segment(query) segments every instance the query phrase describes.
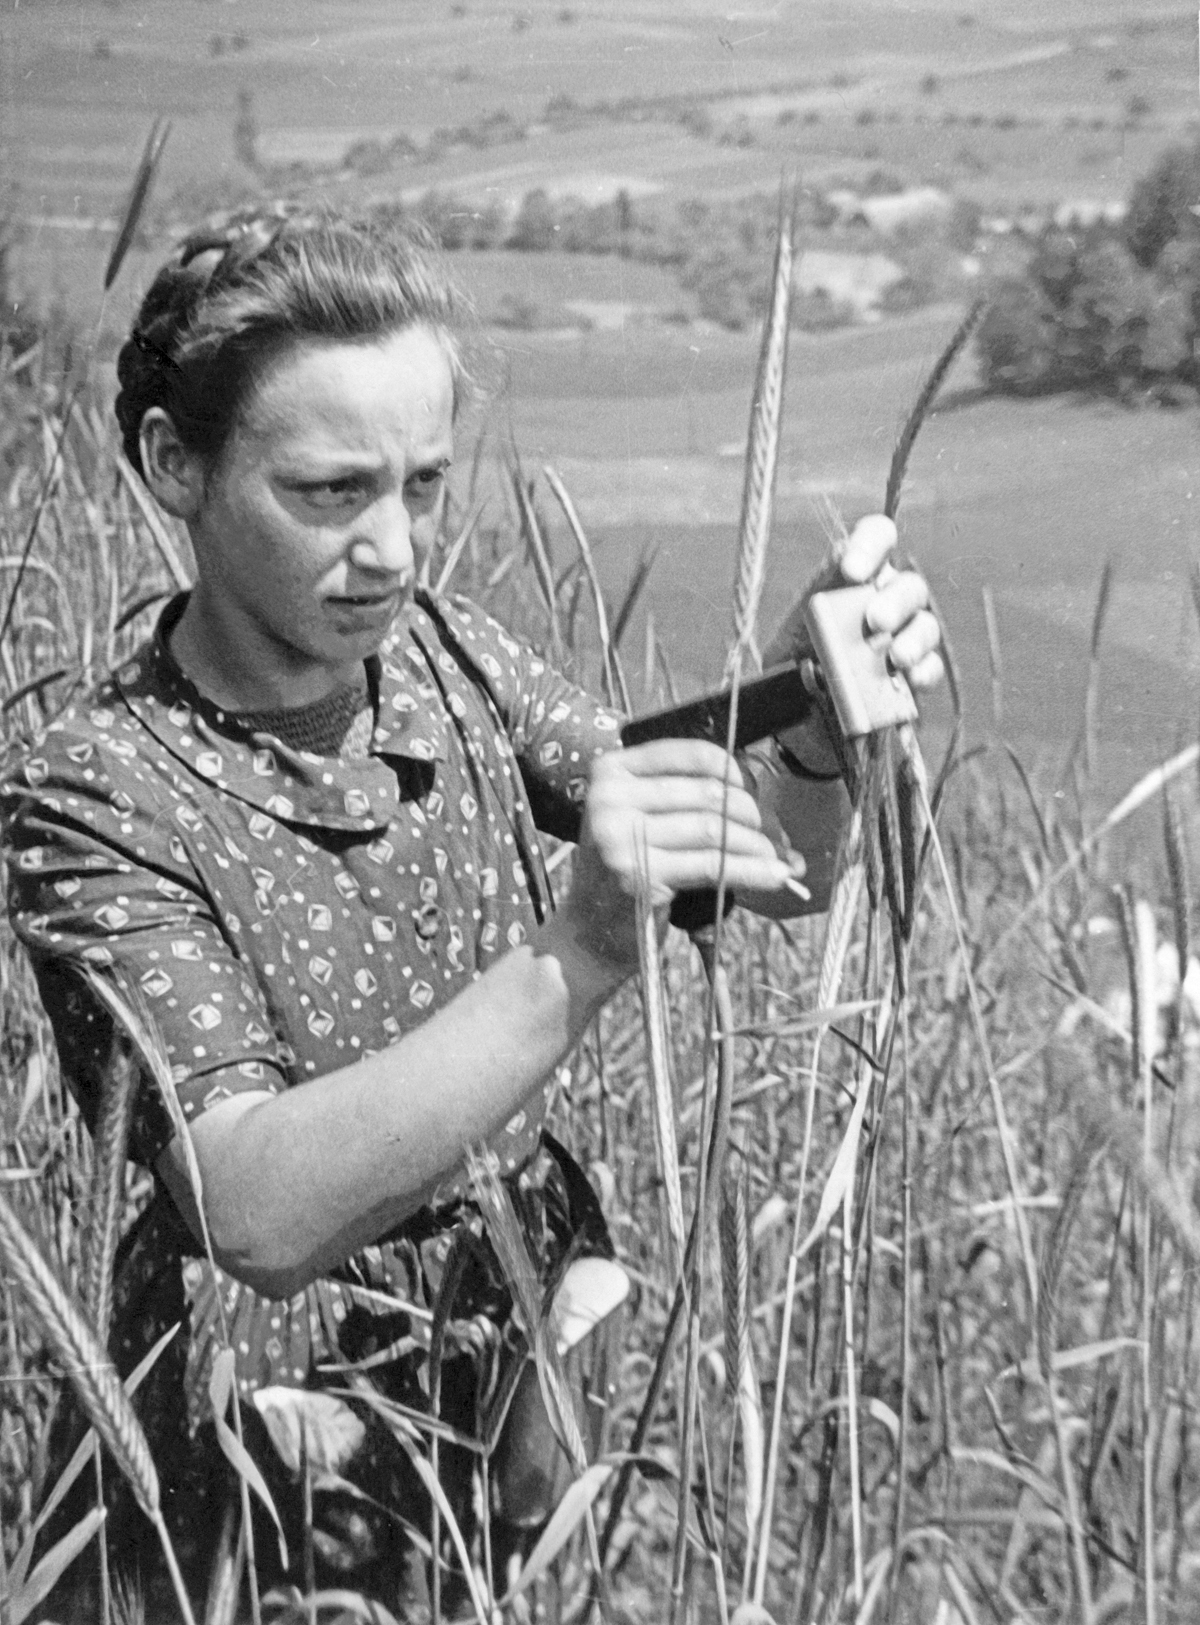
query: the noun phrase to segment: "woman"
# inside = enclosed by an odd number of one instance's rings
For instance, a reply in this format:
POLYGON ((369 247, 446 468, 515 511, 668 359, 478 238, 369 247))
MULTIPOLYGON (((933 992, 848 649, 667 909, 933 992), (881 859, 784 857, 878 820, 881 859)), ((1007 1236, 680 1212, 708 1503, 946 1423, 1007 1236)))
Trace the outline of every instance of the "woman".
MULTIPOLYGON (((345 1385, 345 1366, 388 1350, 371 1377, 389 1397, 426 1409, 429 1312, 456 1238, 480 1230, 463 1167, 465 1147, 486 1140, 548 1273, 583 1230, 602 1248, 607 1240, 579 1174, 541 1129, 554 1068, 637 965, 635 901, 641 871, 664 908, 676 891, 725 877, 743 901, 795 913, 803 859, 781 858, 737 769, 716 746, 664 741, 619 751, 618 721, 476 609, 414 590, 421 561, 437 536, 464 379, 454 297, 436 262, 413 241, 333 219, 254 217, 187 240, 152 284, 118 364, 124 447, 160 506, 188 526, 198 581, 164 611, 152 641, 92 695, 71 705, 10 771, 3 790, 14 928, 29 949, 64 1067, 89 1121, 94 1118, 114 1039, 103 1009, 78 972, 98 972, 139 991, 164 1042, 201 1178, 243 1396, 268 1387, 345 1385), (567 899, 555 911, 544 871, 538 831, 579 842, 567 899)), ((176 1320, 185 1323, 138 1395, 190 1585, 203 1596, 231 1476, 216 1449, 206 1406, 219 1309, 199 1232, 181 1145, 148 1086, 138 1094, 130 1154, 156 1171, 158 1194, 127 1239, 118 1266, 111 1347, 123 1372, 176 1320)), ((342 1473, 369 1496, 322 1494, 315 1509, 317 1578, 351 1585, 417 1618, 423 1567, 413 1562, 402 1519, 427 1527, 426 1506, 406 1456, 374 1420, 342 1473)), ((487 1250, 472 1243, 442 1377, 442 1410, 467 1432, 476 1427, 511 1305, 487 1250)), ((811 907, 823 906, 844 805, 829 741, 817 731, 791 737, 779 802, 794 847, 807 856, 811 907)), ((870 612, 917 687, 941 675, 924 582, 891 572, 870 612)), ((118 1564, 140 1565, 153 1580, 153 1536, 138 1514, 113 1507, 108 1542, 118 1564)), ((861 524, 841 570, 848 581, 880 575, 895 531, 878 518, 861 524)), ((297 1552, 301 1494, 256 1430, 251 1406, 245 1424, 297 1552)), ((469 1523, 469 1472, 453 1450, 443 1451, 443 1478, 469 1523)), ((274 1565, 274 1542, 257 1544, 260 1572, 274 1565)))

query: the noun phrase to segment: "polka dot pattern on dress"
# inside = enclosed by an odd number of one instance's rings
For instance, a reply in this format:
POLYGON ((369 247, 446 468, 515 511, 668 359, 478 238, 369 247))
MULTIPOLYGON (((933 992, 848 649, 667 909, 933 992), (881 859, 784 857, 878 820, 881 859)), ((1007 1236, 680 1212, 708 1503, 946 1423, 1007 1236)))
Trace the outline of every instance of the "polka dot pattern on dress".
MULTIPOLYGON (((388 1047, 449 1002, 503 953, 531 938, 552 905, 537 829, 575 839, 592 758, 619 743, 619 718, 573 686, 472 603, 419 594, 402 611, 368 671, 377 713, 365 759, 324 758, 249 729, 211 704, 177 667, 166 641, 186 599, 167 605, 154 638, 91 695, 74 703, 6 771, 0 793, 9 863, 10 917, 33 962, 67 1076, 91 1120, 108 1053, 110 1026, 75 972, 83 964, 117 972, 140 989, 163 1037, 184 1114, 190 1119, 235 1094, 292 1088, 388 1047)), ((524 1165, 538 1144, 544 1109, 534 1101, 495 1136, 491 1148, 506 1174, 524 1165)), ((149 1089, 142 1089, 132 1141, 137 1158, 150 1164, 171 1138, 169 1120, 149 1089)), ((432 1202, 454 1203, 467 1189, 463 1170, 449 1170, 432 1202)))

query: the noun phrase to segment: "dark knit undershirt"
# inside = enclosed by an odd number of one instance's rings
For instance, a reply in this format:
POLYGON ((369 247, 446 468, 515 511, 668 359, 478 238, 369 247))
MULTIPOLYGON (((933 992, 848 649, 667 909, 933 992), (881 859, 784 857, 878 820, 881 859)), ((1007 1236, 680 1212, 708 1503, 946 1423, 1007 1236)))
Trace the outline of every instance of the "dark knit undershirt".
POLYGON ((320 700, 300 707, 233 713, 237 723, 251 731, 272 734, 291 749, 325 756, 359 760, 367 756, 374 723, 374 710, 365 668, 361 668, 357 679, 336 689, 320 700))

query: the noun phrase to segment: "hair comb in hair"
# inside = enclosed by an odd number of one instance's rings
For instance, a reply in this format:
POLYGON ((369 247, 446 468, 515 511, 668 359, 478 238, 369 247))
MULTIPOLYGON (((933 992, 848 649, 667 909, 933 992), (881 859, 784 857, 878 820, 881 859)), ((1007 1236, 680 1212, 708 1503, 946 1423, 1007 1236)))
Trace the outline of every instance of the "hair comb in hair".
POLYGON ((193 237, 185 243, 179 262, 180 268, 185 268, 202 255, 211 252, 219 252, 221 258, 212 266, 214 275, 228 264, 255 258, 269 248, 289 222, 289 216, 279 209, 236 216, 228 220, 223 227, 193 237))
POLYGON ((184 244, 179 261, 180 268, 185 268, 196 258, 205 253, 218 250, 224 253, 231 245, 232 237, 228 231, 209 233, 192 237, 184 244))

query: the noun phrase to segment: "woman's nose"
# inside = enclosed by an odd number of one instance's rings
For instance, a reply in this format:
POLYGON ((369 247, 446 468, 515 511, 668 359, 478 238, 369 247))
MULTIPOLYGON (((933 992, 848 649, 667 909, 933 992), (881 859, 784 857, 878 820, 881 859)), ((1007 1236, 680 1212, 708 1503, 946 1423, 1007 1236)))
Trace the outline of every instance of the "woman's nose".
POLYGON ((411 533, 411 519, 404 501, 376 503, 363 517, 349 551, 349 558, 352 566, 365 572, 393 577, 408 577, 413 572, 414 560, 411 533))

